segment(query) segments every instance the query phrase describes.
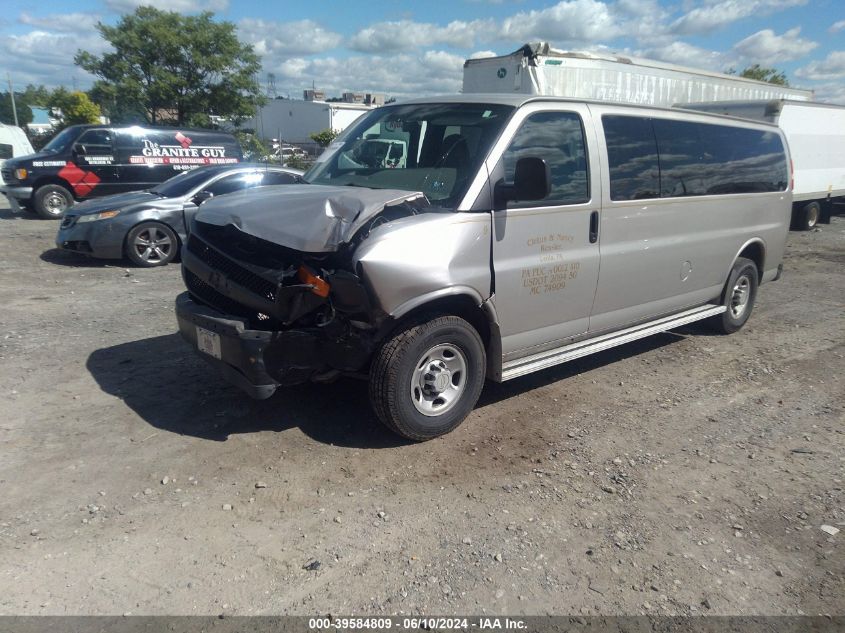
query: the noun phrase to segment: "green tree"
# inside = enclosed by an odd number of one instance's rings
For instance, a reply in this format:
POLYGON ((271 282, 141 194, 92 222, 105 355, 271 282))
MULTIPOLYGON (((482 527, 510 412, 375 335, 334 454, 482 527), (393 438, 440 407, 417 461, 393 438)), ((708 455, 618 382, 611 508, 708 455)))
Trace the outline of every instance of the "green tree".
POLYGON ((100 107, 93 103, 87 94, 79 91, 69 93, 60 103, 55 104, 62 109, 62 122, 64 126, 79 124, 99 123, 101 115, 100 107))
POLYGON ((338 136, 339 132, 328 128, 312 134, 309 137, 321 147, 326 147, 338 136))
POLYGON ((260 67, 260 60, 250 45, 242 44, 237 38, 235 25, 230 22, 215 22, 211 11, 191 17, 142 5, 134 13, 123 16, 115 27, 98 22, 97 29, 114 51, 99 57, 81 50, 75 57, 76 64, 100 78, 92 90, 95 99, 105 106, 115 120, 125 114, 142 112, 150 123, 161 123, 209 125, 211 115, 226 117, 237 123, 254 114, 256 106, 261 103, 260 88, 256 78, 260 67))
MULTIPOLYGON (((761 67, 759 63, 747 67, 739 73, 740 77, 756 80, 778 85, 790 86, 785 73, 776 69, 772 68, 761 67)), ((727 74, 736 74, 736 69, 730 69, 727 74)))
MULTIPOLYGON (((27 124, 32 122, 33 118, 32 111, 20 92, 15 92, 15 105, 17 113, 18 124, 21 128, 27 124)), ((4 92, 0 94, 0 122, 11 125, 15 125, 15 119, 9 92, 4 92)))

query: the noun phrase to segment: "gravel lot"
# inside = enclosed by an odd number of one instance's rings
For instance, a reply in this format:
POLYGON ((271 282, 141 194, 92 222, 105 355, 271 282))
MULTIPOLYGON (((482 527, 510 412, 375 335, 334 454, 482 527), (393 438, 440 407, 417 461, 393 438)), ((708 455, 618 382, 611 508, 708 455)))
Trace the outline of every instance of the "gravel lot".
POLYGON ((0 217, 0 613, 5 614, 720 614, 845 614, 845 426, 843 422, 845 348, 845 217, 812 233, 791 233, 783 280, 762 287, 754 314, 743 332, 724 338, 697 327, 656 337, 503 385, 488 385, 475 412, 454 434, 422 445, 405 444, 382 429, 368 407, 365 387, 352 380, 285 391, 264 402, 251 402, 219 378, 177 337, 171 302, 182 287, 178 266, 143 271, 119 262, 101 263, 52 250, 56 223, 12 214, 4 204, 0 217), (831 536, 821 526, 843 530, 831 536))

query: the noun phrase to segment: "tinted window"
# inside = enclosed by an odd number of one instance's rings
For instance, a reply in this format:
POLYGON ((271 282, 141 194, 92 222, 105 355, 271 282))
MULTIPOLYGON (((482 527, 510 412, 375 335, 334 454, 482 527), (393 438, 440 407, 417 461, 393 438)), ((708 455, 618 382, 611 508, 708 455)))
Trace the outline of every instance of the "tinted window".
POLYGON ((0 143, 0 159, 7 159, 13 157, 13 146, 9 144, 0 143))
POLYGON ((602 119, 607 144, 611 200, 628 200, 658 197, 659 185, 659 167, 656 142, 650 121, 642 117, 606 116, 602 119))
POLYGON ((80 148, 84 145, 84 153, 88 155, 108 155, 112 154, 112 135, 110 130, 99 129, 86 130, 75 143, 75 148, 80 148))
POLYGON ((523 123, 503 156, 503 162, 506 182, 513 182, 516 164, 519 159, 525 157, 538 157, 545 160, 550 169, 551 177, 551 190, 549 196, 543 200, 526 203, 517 203, 508 206, 545 206, 583 203, 589 201, 589 191, 586 155, 583 130, 580 117, 576 113, 553 112, 541 112, 530 115, 523 123))
POLYGON ((296 176, 292 174, 281 172, 265 172, 264 177, 261 183, 263 185, 270 185, 291 184, 296 182, 296 176))
POLYGON ((616 200, 662 197, 675 197, 754 192, 781 191, 786 189, 789 176, 783 145, 778 133, 722 125, 639 117, 605 116, 603 120, 608 150, 611 199, 616 200))
POLYGON ((708 153, 704 143, 706 132, 701 124, 689 122, 656 119, 651 121, 657 142, 660 172, 660 197, 675 197, 703 195, 707 193, 710 178, 705 167, 712 162, 712 156, 708 153))
POLYGON ((784 150, 780 135, 774 132, 714 125, 702 125, 707 162, 703 178, 706 183, 706 192, 710 194, 718 194, 783 191, 788 187, 789 171, 784 150))
POLYGON ((207 187, 203 189, 212 193, 216 196, 223 195, 244 189, 261 185, 264 174, 252 172, 254 173, 245 173, 235 174, 224 177, 207 187))

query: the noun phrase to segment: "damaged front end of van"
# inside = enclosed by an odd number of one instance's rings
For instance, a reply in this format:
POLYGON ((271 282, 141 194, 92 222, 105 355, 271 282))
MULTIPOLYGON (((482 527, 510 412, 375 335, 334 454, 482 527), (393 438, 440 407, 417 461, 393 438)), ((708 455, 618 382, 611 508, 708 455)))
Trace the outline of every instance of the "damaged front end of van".
POLYGON ((433 207, 421 192, 310 185, 291 185, 226 196, 208 205, 194 223, 182 255, 182 274, 188 291, 177 298, 176 309, 181 335, 222 370, 227 379, 257 399, 270 397, 279 385, 294 385, 309 381, 329 381, 341 375, 364 373, 374 348, 396 318, 413 307, 414 300, 440 288, 464 287, 480 305, 489 290, 489 238, 484 222, 455 223, 456 215, 433 207), (419 251, 434 233, 449 237, 441 247, 419 251), (417 266, 430 259, 428 269, 417 266))

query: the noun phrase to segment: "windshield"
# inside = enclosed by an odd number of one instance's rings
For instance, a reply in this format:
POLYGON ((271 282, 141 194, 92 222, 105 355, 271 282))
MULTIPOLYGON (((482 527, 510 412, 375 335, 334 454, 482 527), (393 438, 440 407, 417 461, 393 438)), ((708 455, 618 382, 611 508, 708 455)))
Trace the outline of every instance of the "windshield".
MULTIPOLYGON (((171 198, 184 196, 207 181, 214 175, 206 169, 200 168, 183 172, 150 189, 150 191, 163 197, 171 198)), ((215 174, 218 173, 215 169, 215 174)))
POLYGON ((41 151, 51 153, 61 153, 68 149, 79 133, 79 129, 71 127, 65 129, 55 136, 43 147, 41 151))
POLYGON ((308 183, 328 185, 347 185, 423 192, 431 202, 446 206, 457 204, 463 196, 477 170, 514 109, 510 106, 485 104, 455 103, 388 106, 375 110, 351 127, 330 145, 304 177, 308 183))

